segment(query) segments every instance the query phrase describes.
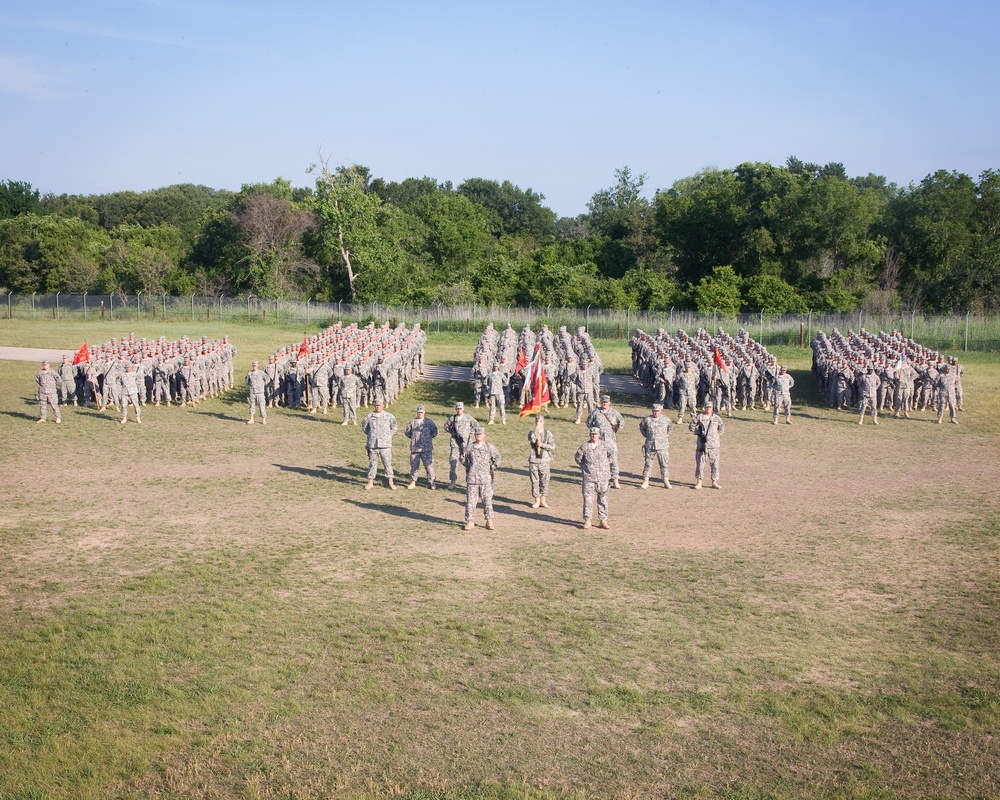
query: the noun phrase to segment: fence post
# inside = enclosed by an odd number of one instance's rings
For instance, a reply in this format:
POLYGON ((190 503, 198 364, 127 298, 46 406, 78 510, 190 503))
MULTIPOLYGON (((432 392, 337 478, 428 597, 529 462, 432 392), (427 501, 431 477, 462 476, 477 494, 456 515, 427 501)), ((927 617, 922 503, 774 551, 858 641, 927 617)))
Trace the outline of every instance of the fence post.
POLYGON ((167 316, 166 311, 166 299, 167 295, 168 294, 164 293, 162 298, 163 306, 163 317, 165 321, 167 316))
POLYGON ((12 291, 8 293, 8 318, 12 320, 12 291))
POLYGON ((109 307, 110 315, 112 320, 114 319, 113 306, 113 293, 109 294, 109 307))
POLYGON ((34 293, 33 291, 31 300, 32 306, 32 317, 34 320, 35 314, 35 303, 34 305, 35 291, 34 293))
POLYGON ((971 312, 967 311, 965 322, 965 346, 964 348, 965 352, 968 352, 969 328, 969 316, 971 312))
POLYGON ((764 345, 763 328, 763 324, 764 308, 762 308, 760 314, 760 343, 764 345))
POLYGON ((910 338, 913 339, 914 337, 914 328, 915 312, 914 308, 911 312, 911 334, 910 338))
POLYGON ((87 319, 87 307, 86 303, 87 293, 85 292, 83 296, 83 307, 85 322, 87 319))
POLYGON ((196 295, 192 294, 190 300, 191 303, 190 308, 191 322, 194 322, 194 296, 196 295))
POLYGON ((60 318, 59 313, 60 309, 59 304, 59 299, 61 292, 57 292, 56 297, 56 306, 55 308, 56 312, 55 317, 57 320, 60 318))
POLYGON ((136 301, 136 321, 138 322, 140 318, 141 312, 140 305, 141 291, 137 292, 136 301))

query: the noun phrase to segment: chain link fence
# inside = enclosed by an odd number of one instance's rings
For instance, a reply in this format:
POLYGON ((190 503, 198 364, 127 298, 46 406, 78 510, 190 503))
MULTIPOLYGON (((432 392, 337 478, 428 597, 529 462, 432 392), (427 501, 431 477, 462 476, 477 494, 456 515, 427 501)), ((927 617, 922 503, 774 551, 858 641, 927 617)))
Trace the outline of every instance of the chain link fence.
POLYGON ((629 338, 636 327, 652 332, 659 328, 672 332, 680 328, 692 333, 701 327, 713 332, 720 327, 735 335, 741 327, 766 346, 806 346, 818 330, 898 330, 924 345, 940 351, 1000 351, 1000 317, 977 315, 926 315, 915 313, 876 315, 858 312, 850 314, 707 314, 689 310, 649 311, 587 308, 526 307, 483 305, 388 306, 377 303, 314 302, 241 297, 60 294, 11 295, 6 295, 6 319, 97 320, 121 321, 158 320, 174 322, 205 321, 325 327, 336 321, 419 324, 429 331, 478 332, 490 321, 497 327, 509 324, 519 329, 529 323, 535 330, 544 322, 554 329, 564 325, 571 330, 584 325, 594 338, 629 338))

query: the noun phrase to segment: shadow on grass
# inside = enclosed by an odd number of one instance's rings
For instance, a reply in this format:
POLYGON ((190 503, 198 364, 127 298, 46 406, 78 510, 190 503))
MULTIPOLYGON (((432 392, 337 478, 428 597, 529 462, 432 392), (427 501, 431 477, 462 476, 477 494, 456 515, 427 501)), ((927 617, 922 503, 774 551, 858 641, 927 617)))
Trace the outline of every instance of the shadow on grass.
POLYGON ((410 520, 455 526, 458 522, 453 518, 443 518, 414 511, 408 508, 388 503, 370 502, 365 502, 344 498, 342 501, 360 508, 410 520))
POLYGON ((31 421, 38 419, 37 413, 34 415, 23 412, 11 411, 2 411, 0 414, 17 419, 21 419, 31 421))
POLYGON ((334 481, 345 484, 358 484, 363 486, 365 481, 365 471, 331 465, 318 465, 315 469, 275 463, 274 466, 283 471, 292 472, 316 479, 334 481))

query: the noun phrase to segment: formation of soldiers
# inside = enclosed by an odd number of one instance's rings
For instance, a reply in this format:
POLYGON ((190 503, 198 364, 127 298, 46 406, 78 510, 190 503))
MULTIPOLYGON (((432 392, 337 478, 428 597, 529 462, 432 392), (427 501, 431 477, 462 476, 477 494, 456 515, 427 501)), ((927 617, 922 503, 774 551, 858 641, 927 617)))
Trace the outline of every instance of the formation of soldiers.
POLYGON ((754 410, 760 402, 765 410, 773 410, 775 425, 781 408, 790 422, 792 379, 768 350, 741 328, 735 339, 720 328, 713 337, 702 328, 692 337, 680 329, 672 336, 661 328, 653 335, 637 329, 631 340, 633 375, 652 395, 653 401, 677 412, 677 421, 681 422, 686 411, 692 414, 710 402, 720 414, 724 411, 730 417, 734 406, 746 410, 754 410))
POLYGON ((846 336, 834 328, 829 337, 821 330, 810 343, 813 352, 812 369, 822 395, 832 408, 859 410, 859 424, 863 424, 866 413, 870 414, 873 423, 877 425, 880 412, 891 410, 895 417, 910 418, 910 411, 936 410, 939 424, 943 421, 944 410, 948 407, 951 422, 957 425, 957 412, 962 411, 964 398, 962 383, 964 368, 953 355, 948 358, 902 335, 899 331, 872 333, 862 329, 858 332, 848 331, 846 336))
POLYGON ((537 334, 526 323, 519 335, 509 324, 500 332, 489 322, 478 340, 472 363, 472 387, 476 407, 482 405, 490 408, 490 424, 499 408, 501 420, 505 420, 505 408, 513 403, 524 405, 529 399, 531 390, 526 379, 527 365, 536 355, 540 359, 553 407, 575 407, 578 424, 597 407, 601 389, 602 363, 585 327, 579 327, 575 334, 570 334, 564 325, 554 334, 543 322, 537 334))
MULTIPOLYGON (((416 379, 423 367, 426 335, 418 323, 411 330, 401 323, 392 329, 387 322, 377 329, 373 323, 363 327, 354 322, 346 326, 339 322, 313 336, 281 348, 269 357, 266 364, 258 367, 263 374, 263 395, 262 420, 266 419, 266 407, 305 408, 310 413, 327 413, 329 408, 343 407, 343 425, 357 425, 357 407, 373 405, 379 399, 384 406, 392 405, 402 390, 416 379)), ((250 374, 246 377, 252 395, 258 392, 250 384, 257 385, 260 379, 250 374)), ((253 405, 260 404, 252 402, 249 422, 253 422, 253 405)))
POLYGON ((39 385, 39 399, 51 390, 50 382, 54 380, 63 405, 93 404, 102 409, 112 407, 120 409, 124 423, 127 405, 134 405, 136 421, 140 422, 141 407, 147 405, 195 405, 209 397, 215 397, 234 386, 233 361, 237 351, 228 336, 209 342, 207 337, 193 339, 183 336, 177 340, 137 338, 132 332, 127 338, 116 339, 91 347, 84 346, 76 357, 65 355, 51 378, 44 378, 45 386, 39 385))

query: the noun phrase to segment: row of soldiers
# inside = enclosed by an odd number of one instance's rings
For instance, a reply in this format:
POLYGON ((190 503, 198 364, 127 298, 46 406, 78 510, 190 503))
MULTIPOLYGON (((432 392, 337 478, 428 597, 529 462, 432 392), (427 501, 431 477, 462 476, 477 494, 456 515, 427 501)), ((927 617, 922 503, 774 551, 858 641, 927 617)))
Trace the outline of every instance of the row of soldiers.
POLYGON ((554 335, 544 322, 536 334, 527 323, 519 334, 508 324, 503 331, 496 330, 492 323, 488 323, 478 341, 473 355, 472 385, 476 408, 483 404, 490 409, 490 424, 494 421, 496 410, 500 412, 501 420, 505 420, 505 407, 514 401, 525 405, 531 394, 530 382, 526 379, 529 366, 534 359, 539 360, 552 404, 557 407, 576 407, 577 424, 597 406, 601 390, 602 363, 585 327, 579 326, 575 334, 570 334, 566 326, 561 326, 554 335))
POLYGON ((941 424, 945 408, 949 409, 951 422, 957 424, 957 412, 962 410, 964 397, 962 382, 964 368, 953 355, 948 358, 902 335, 899 331, 872 333, 862 329, 858 332, 848 331, 846 336, 834 327, 829 337, 820 330, 810 344, 813 352, 812 369, 822 395, 832 408, 860 410, 859 424, 863 424, 866 412, 870 413, 873 423, 878 425, 878 414, 888 410, 893 411, 895 417, 910 417, 910 412, 930 408, 936 410, 941 424))
POLYGON ((714 336, 700 328, 693 337, 680 329, 672 336, 661 328, 653 334, 637 329, 631 339, 633 376, 650 391, 653 401, 678 411, 677 420, 681 421, 687 409, 692 413, 712 402, 716 410, 731 416, 734 405, 745 410, 754 410, 760 401, 765 410, 773 410, 775 425, 781 409, 785 412, 786 421, 790 422, 792 378, 767 349, 741 329, 734 339, 720 327, 714 336))
POLYGON ((411 330, 401 323, 392 329, 388 322, 377 328, 372 322, 363 327, 354 322, 346 326, 339 322, 302 342, 283 347, 270 356, 263 367, 256 361, 246 379, 250 394, 250 424, 259 405, 262 422, 266 420, 266 407, 306 408, 311 413, 327 413, 329 408, 343 407, 343 425, 357 424, 357 408, 380 401, 385 405, 392 404, 404 388, 414 381, 423 369, 426 334, 418 323, 411 330))
POLYGON ((116 339, 91 347, 84 345, 74 358, 65 355, 55 373, 63 405, 93 403, 102 408, 110 406, 121 407, 135 382, 138 403, 193 405, 208 397, 214 397, 233 387, 236 349, 227 336, 210 342, 206 336, 192 340, 186 336, 169 341, 163 336, 156 339, 137 338, 133 332, 126 338, 116 339))

